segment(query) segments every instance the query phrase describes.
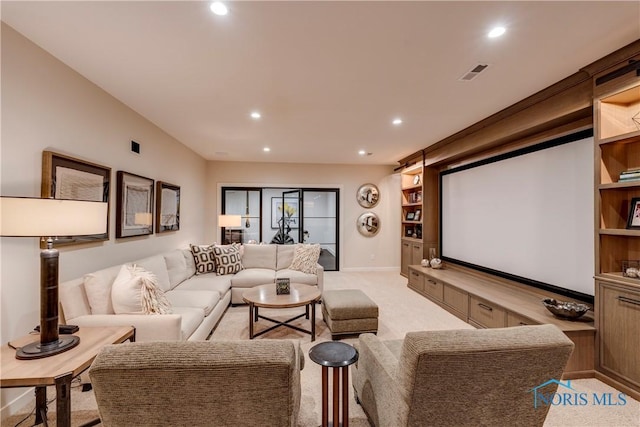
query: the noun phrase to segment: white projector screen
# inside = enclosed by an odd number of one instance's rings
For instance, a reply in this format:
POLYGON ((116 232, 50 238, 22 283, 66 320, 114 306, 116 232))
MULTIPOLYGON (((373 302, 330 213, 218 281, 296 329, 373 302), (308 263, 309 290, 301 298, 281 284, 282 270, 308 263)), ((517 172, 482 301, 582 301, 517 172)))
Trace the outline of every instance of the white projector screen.
POLYGON ((441 176, 441 255, 443 259, 511 276, 526 283, 556 291, 578 298, 594 295, 594 217, 594 180, 593 175, 594 155, 592 131, 589 130, 480 162, 443 172, 441 176))

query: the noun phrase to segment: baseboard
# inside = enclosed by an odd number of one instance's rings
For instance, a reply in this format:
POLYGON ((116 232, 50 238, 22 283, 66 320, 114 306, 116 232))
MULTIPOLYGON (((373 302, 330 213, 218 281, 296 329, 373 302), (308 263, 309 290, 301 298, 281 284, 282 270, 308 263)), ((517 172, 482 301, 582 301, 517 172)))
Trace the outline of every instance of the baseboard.
MULTIPOLYGON (((35 406, 35 395, 34 390, 36 390, 32 387, 25 390, 22 394, 15 398, 7 404, 0 409, 0 420, 4 420, 9 417, 17 413, 26 406, 31 403, 35 406)), ((4 389, 2 393, 6 393, 10 389, 4 389)), ((1 421, 0 424, 4 424, 1 421)))
POLYGON ((351 267, 349 268, 341 268, 342 273, 343 272, 363 272, 376 271, 380 272, 384 271, 393 272, 400 272, 400 268, 398 267, 351 267))

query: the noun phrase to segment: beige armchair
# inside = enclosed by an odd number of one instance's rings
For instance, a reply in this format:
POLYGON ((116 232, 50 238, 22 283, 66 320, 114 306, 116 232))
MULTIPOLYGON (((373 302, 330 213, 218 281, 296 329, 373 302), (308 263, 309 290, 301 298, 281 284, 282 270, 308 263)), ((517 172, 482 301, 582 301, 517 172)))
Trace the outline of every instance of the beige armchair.
POLYGON ((296 426, 301 397, 300 373, 305 360, 297 342, 289 340, 265 340, 261 341, 204 341, 131 343, 106 346, 99 353, 89 371, 102 424, 106 427, 143 426, 296 426))
MULTIPOLYGON (((379 427, 420 426, 542 426, 549 408, 544 405, 534 406, 534 389, 552 379, 559 380, 575 345, 554 325, 540 325, 497 329, 435 331, 408 333, 404 340, 384 341, 371 334, 361 334, 358 342, 359 360, 352 371, 353 383, 357 398, 372 424, 379 427)), ((553 381, 543 389, 545 393, 554 393, 558 385, 553 381)))

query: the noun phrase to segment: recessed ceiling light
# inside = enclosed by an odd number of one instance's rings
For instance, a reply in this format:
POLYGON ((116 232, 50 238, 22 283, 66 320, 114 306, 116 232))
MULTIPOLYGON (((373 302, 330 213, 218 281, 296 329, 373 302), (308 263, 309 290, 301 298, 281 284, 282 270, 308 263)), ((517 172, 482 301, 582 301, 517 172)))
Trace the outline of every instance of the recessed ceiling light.
POLYGON ((264 147, 263 150, 265 152, 269 152, 272 150, 268 147, 264 147))
POLYGON ((251 112, 250 116, 254 119, 259 119, 261 118, 261 114, 259 112, 255 111, 253 112, 251 112))
POLYGON ((216 2, 211 3, 210 8, 210 9, 214 14, 222 16, 227 15, 228 11, 227 7, 221 2, 216 1, 216 2))
POLYGON ((399 118, 395 118, 392 122, 392 124, 397 126, 403 123, 403 120, 399 118))
POLYGON ((488 37, 491 38, 495 38, 503 35, 506 31, 507 30, 503 27, 499 26, 494 28, 488 33, 488 37))
POLYGON ((367 154, 368 153, 364 150, 359 150, 358 153, 359 155, 363 156, 367 154))

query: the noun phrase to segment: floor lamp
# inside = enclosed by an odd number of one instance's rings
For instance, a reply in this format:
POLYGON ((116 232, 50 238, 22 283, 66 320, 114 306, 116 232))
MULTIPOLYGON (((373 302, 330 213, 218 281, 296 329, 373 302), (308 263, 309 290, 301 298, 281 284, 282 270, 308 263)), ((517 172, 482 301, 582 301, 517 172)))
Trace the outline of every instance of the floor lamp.
POLYGON ((242 219, 241 215, 227 215, 223 214, 218 216, 218 226, 223 229, 221 237, 224 245, 230 243, 230 230, 227 230, 227 228, 234 227, 240 227, 242 224, 242 219))
POLYGON ((15 237, 37 237, 46 239, 47 247, 41 251, 40 292, 40 341, 25 346, 17 350, 16 359, 34 359, 48 357, 69 350, 79 344, 79 337, 72 335, 59 336, 58 323, 58 267, 59 251, 53 248, 53 236, 76 236, 106 233, 107 223, 107 203, 85 201, 11 197, 0 197, 0 236, 15 237))

